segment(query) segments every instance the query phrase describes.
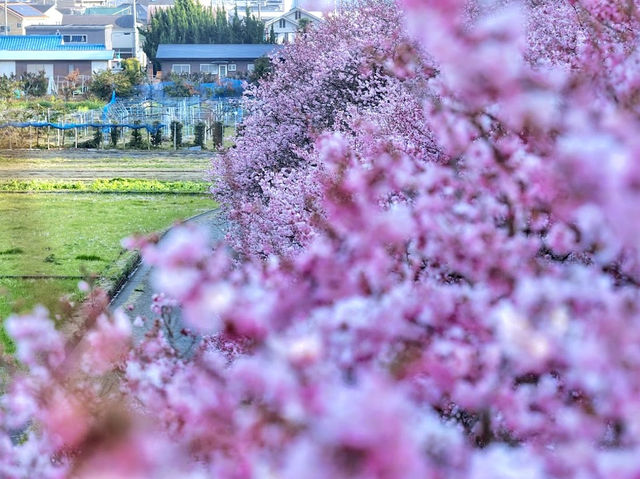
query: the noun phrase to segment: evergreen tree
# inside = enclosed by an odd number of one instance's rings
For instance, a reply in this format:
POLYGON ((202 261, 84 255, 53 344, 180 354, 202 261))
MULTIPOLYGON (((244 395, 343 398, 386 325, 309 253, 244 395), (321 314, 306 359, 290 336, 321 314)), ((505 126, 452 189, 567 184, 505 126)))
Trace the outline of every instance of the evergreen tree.
POLYGON ((170 123, 171 137, 172 144, 178 147, 182 146, 182 132, 183 126, 181 122, 175 120, 170 123))
POLYGON ((99 126, 94 128, 94 134, 92 142, 92 146, 95 148, 101 148, 101 147, 103 140, 103 133, 102 128, 103 127, 99 126))
POLYGON ((120 135, 120 128, 116 126, 114 126, 110 128, 110 143, 113 148, 117 147, 118 140, 120 135))
POLYGON ((238 15, 237 7, 236 6, 230 28, 231 38, 231 43, 245 43, 246 28, 241 21, 238 15))
POLYGON ((195 135, 194 144, 203 148, 205 147, 205 130, 206 126, 204 122, 200 122, 196 124, 195 129, 195 135))
MULTIPOLYGON (((140 149, 143 147, 143 142, 142 135, 140 130, 142 129, 138 128, 134 128, 132 132, 132 134, 131 139, 129 143, 129 147, 133 148, 140 149)), ((136 125, 140 125, 140 121, 136 119, 135 123, 136 125)))
POLYGON ((151 137, 151 143, 153 147, 158 148, 161 146, 163 138, 162 137, 162 130, 160 127, 160 122, 156 120, 153 124, 155 130, 151 137))
POLYGON ((269 36, 269 43, 275 44, 276 42, 276 37, 274 27, 274 25, 272 24, 270 29, 269 36))
POLYGON ((147 27, 139 29, 145 40, 142 51, 153 61, 155 70, 159 70, 159 64, 155 59, 158 45, 162 43, 184 44, 191 43, 265 43, 264 23, 253 16, 247 9, 245 18, 240 19, 236 9, 230 23, 227 12, 223 7, 219 7, 214 10, 206 7, 194 0, 176 0, 173 7, 165 10, 161 10, 153 15, 147 27))

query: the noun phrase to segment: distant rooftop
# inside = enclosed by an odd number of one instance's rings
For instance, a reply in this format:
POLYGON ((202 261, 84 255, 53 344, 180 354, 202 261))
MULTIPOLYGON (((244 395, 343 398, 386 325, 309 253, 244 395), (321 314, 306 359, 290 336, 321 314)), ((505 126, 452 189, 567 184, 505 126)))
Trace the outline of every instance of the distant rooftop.
POLYGON ((0 60, 64 60, 68 59, 83 60, 109 60, 113 59, 113 51, 105 49, 105 45, 99 44, 64 44, 62 37, 59 35, 0 35, 0 60))
POLYGON ((158 60, 167 59, 251 59, 255 59, 279 50, 282 46, 271 44, 162 44, 158 46, 156 57, 158 60))
POLYGON ((84 12, 85 15, 113 15, 131 13, 131 7, 127 5, 124 6, 114 7, 90 7, 85 9, 84 12))
POLYGON ((42 13, 46 13, 48 10, 57 8, 52 3, 51 5, 37 4, 28 4, 32 7, 36 9, 42 13))
POLYGON ((8 3, 8 9, 19 15, 23 17, 41 17, 45 16, 41 11, 37 9, 30 5, 24 4, 12 4, 8 3))
POLYGON ((40 34, 49 35, 51 34, 44 33, 55 29, 61 32, 65 32, 71 30, 93 30, 102 31, 108 28, 111 28, 111 25, 80 25, 70 24, 60 25, 57 24, 53 25, 32 25, 25 27, 28 36, 33 32, 43 32, 40 34))
MULTIPOLYGON (((133 15, 64 15, 62 19, 62 24, 65 25, 69 24, 78 25, 113 25, 122 28, 133 28, 133 15)), ((140 23, 139 19, 138 23, 140 23)))

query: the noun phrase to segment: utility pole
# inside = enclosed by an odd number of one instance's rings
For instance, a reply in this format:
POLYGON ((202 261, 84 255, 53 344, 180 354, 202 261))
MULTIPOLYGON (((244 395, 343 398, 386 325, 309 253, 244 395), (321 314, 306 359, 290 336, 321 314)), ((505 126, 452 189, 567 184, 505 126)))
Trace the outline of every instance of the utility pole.
POLYGON ((4 27, 5 25, 4 34, 8 36, 8 2, 9 1, 5 0, 4 5, 4 27))
POLYGON ((137 9, 136 0, 132 0, 132 5, 133 27, 133 58, 138 59, 138 41, 137 18, 137 9))

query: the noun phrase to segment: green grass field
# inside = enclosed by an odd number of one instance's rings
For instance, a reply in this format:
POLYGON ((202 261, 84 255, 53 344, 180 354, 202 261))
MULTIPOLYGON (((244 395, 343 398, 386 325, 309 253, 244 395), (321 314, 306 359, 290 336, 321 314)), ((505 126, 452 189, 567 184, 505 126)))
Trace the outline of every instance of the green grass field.
POLYGON ((165 229, 178 220, 184 219, 215 207, 215 203, 208 197, 199 195, 161 194, 28 193, 24 194, 0 193, 0 217, 4 226, 0 231, 0 288, 4 289, 4 295, 0 296, 0 318, 6 317, 12 310, 23 311, 33 306, 37 301, 51 307, 55 305, 59 295, 74 292, 79 279, 23 279, 6 277, 27 275, 80 276, 92 273, 100 275, 119 257, 122 251, 120 244, 121 239, 136 232, 150 232, 165 229))
POLYGON ((204 182, 188 181, 163 181, 148 179, 124 178, 107 178, 87 181, 55 180, 45 180, 41 179, 33 180, 0 180, 0 192, 33 192, 62 191, 108 193, 184 193, 203 194, 207 192, 208 185, 204 182))
POLYGON ((76 170, 105 171, 116 170, 167 170, 179 172, 187 170, 205 171, 211 163, 211 152, 203 152, 199 154, 190 154, 182 152, 154 152, 150 154, 143 152, 95 152, 91 154, 81 150, 70 150, 62 152, 37 152, 26 157, 0 154, 0 171, 7 175, 11 175, 12 170, 66 170, 72 172, 76 170))
MULTIPOLYGON (((0 153, 0 216, 2 223, 0 230, 0 322, 12 312, 25 312, 38 303, 45 305, 54 315, 59 311, 59 298, 63 295, 70 296, 73 301, 81 301, 82 295, 77 288, 79 279, 97 276, 99 285, 111 289, 136 258, 130 253, 125 253, 120 245, 122 239, 132 234, 164 230, 175 222, 216 207, 214 201, 207 196, 208 183, 203 180, 212 161, 210 153, 176 152, 94 152, 90 154, 81 150, 32 152, 6 151, 0 153)), ((11 351, 11 343, 0 326, 0 342, 11 351)))

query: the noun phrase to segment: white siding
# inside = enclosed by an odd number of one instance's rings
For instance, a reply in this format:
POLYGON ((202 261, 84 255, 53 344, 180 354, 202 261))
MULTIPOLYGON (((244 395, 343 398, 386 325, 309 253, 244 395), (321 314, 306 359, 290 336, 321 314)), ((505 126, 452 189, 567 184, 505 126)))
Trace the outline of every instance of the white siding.
POLYGON ((0 61, 0 76, 3 75, 9 76, 16 73, 16 66, 15 61, 0 61))
POLYGON ((31 73, 36 74, 40 72, 40 71, 44 71, 46 77, 52 77, 54 73, 54 68, 53 64, 41 63, 27 63, 26 68, 27 73, 31 73))
POLYGON ((102 71, 107 70, 108 66, 108 61, 92 61, 91 64, 91 71, 94 72, 102 71))

